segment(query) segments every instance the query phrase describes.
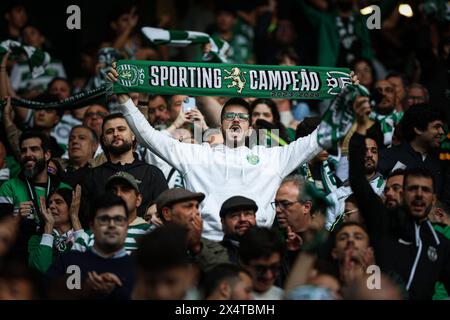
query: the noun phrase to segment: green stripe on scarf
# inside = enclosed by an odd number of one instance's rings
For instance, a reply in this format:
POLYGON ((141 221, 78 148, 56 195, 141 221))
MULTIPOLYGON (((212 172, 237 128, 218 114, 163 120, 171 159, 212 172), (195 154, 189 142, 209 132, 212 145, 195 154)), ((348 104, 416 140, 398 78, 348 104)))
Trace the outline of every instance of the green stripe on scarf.
POLYGON ((119 81, 114 84, 114 93, 143 92, 158 94, 179 94, 195 96, 218 96, 241 97, 302 99, 327 99, 337 96, 342 89, 351 83, 348 69, 342 68, 269 66, 259 65, 197 63, 146 61, 120 60, 117 67, 119 75, 119 81))
POLYGON ((324 114, 318 129, 318 142, 322 147, 323 149, 336 151, 338 147, 338 143, 349 131, 353 123, 354 117, 352 107, 354 100, 358 95, 365 96, 369 96, 369 92, 363 85, 353 85, 353 84, 345 87, 331 103, 328 109, 324 114))
POLYGON ((0 43, 0 58, 9 51, 16 59, 21 57, 24 54, 27 58, 27 62, 29 66, 33 78, 37 78, 45 72, 45 67, 49 64, 51 59, 48 53, 36 48, 29 46, 23 46, 20 42, 11 40, 6 40, 0 43))
POLYGON ((186 46, 191 45, 205 44, 210 43, 211 45, 211 51, 203 56, 202 61, 227 63, 227 55, 230 45, 225 41, 216 36, 211 36, 206 33, 194 31, 176 30, 168 30, 150 27, 143 27, 141 30, 146 37, 156 45, 186 46))

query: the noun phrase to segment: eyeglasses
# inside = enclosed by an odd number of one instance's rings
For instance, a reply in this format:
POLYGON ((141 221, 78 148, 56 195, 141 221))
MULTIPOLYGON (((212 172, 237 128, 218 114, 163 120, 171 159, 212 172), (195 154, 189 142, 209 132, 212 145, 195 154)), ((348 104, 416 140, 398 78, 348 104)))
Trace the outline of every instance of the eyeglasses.
POLYGON ((111 221, 114 221, 114 224, 118 226, 124 226, 127 222, 128 221, 127 217, 121 216, 115 216, 111 217, 106 215, 101 215, 103 216, 98 216, 95 218, 99 223, 102 226, 110 225, 111 221))
POLYGON ((283 210, 287 209, 291 206, 296 203, 299 203, 299 201, 289 202, 291 201, 273 201, 272 203, 271 201, 272 208, 276 210, 277 207, 279 207, 283 210))
POLYGON ((101 118, 105 118, 108 114, 105 112, 88 112, 84 115, 86 116, 84 117, 91 118, 95 116, 97 116, 101 118))
POLYGON ((229 121, 233 121, 237 116, 240 122, 248 121, 250 117, 250 115, 249 114, 241 113, 228 112, 223 114, 223 119, 229 121))
POLYGON ((280 268, 280 264, 276 263, 277 264, 267 265, 254 265, 252 266, 257 274, 260 275, 265 275, 269 269, 274 275, 278 274, 280 268))

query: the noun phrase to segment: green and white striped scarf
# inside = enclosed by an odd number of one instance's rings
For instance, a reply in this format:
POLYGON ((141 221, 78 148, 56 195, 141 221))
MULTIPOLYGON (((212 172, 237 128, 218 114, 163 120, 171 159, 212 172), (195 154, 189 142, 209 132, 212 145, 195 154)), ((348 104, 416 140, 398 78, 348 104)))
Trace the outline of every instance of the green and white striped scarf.
POLYGON ((395 127, 402 119, 404 113, 400 112, 394 111, 386 115, 380 114, 374 111, 372 111, 369 117, 372 120, 376 121, 380 123, 381 128, 384 138, 384 145, 387 146, 391 145, 395 127))
POLYGON ((206 33, 194 31, 176 30, 168 30, 150 27, 143 27, 141 30, 144 35, 156 45, 163 45, 180 46, 182 47, 190 45, 205 44, 210 43, 212 47, 210 52, 204 55, 203 55, 202 61, 227 63, 227 55, 230 45, 225 41, 216 36, 211 36, 206 33))
POLYGON ((26 60, 28 64, 33 78, 36 78, 43 74, 47 65, 49 64, 51 59, 48 53, 34 47, 30 46, 26 46, 21 43, 17 41, 11 40, 6 40, 0 43, 0 58, 8 52, 11 52, 14 57, 20 59, 22 55, 26 55, 26 60))
POLYGON ((336 97, 343 88, 351 84, 350 70, 345 68, 338 68, 266 65, 230 64, 179 62, 128 60, 120 60, 117 65, 118 81, 114 83, 114 93, 140 92, 171 95, 178 94, 197 96, 215 96, 267 98, 303 99, 326 99, 336 97))
POLYGON ((320 165, 321 182, 314 180, 314 179, 310 170, 309 164, 307 162, 299 167, 298 172, 303 176, 305 180, 310 182, 314 184, 316 188, 323 192, 327 195, 337 189, 337 184, 336 179, 334 175, 334 171, 331 169, 329 161, 325 159, 320 165))
POLYGON ((338 143, 348 132, 353 124, 354 118, 352 107, 354 99, 359 95, 364 96, 369 96, 369 91, 363 86, 350 84, 342 89, 342 90, 335 99, 331 102, 330 106, 323 116, 318 129, 318 142, 322 147, 323 149, 336 151, 338 148, 338 143))

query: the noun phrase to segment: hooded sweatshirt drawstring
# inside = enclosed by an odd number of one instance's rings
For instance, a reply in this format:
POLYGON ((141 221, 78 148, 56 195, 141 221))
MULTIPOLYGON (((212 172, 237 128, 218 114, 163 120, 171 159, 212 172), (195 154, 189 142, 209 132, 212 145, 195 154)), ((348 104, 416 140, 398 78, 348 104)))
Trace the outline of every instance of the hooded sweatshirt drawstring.
POLYGON ((436 232, 433 227, 430 221, 428 220, 427 219, 427 223, 435 239, 436 243, 436 245, 439 245, 440 243, 439 239, 436 232))
POLYGON ((422 249, 422 242, 420 236, 420 225, 415 224, 414 222, 415 232, 415 237, 416 247, 418 247, 417 253, 414 262, 409 278, 406 288, 408 290, 409 290, 413 280, 416 270, 420 257, 422 249))

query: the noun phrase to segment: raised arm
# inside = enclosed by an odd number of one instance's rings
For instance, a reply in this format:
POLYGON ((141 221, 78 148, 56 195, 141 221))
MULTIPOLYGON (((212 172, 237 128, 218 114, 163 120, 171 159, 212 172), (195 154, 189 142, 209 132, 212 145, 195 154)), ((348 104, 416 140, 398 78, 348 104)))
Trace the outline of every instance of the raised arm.
POLYGON ((365 175, 364 159, 366 150, 365 147, 365 137, 367 129, 365 124, 368 120, 368 115, 370 111, 369 101, 367 97, 358 97, 355 101, 355 113, 357 121, 357 130, 351 139, 349 147, 349 177, 351 188, 356 199, 359 210, 365 221, 370 233, 376 230, 380 231, 379 228, 386 210, 379 197, 373 190, 365 175))
MULTIPOLYGON (((139 142, 144 146, 148 148, 173 167, 181 172, 186 172, 186 168, 189 164, 198 163, 202 158, 201 154, 204 150, 203 146, 183 143, 153 128, 136 106, 127 94, 118 94, 119 108, 139 142)), ((107 77, 109 81, 114 82, 118 80, 118 74, 115 69, 115 63, 107 77)))

